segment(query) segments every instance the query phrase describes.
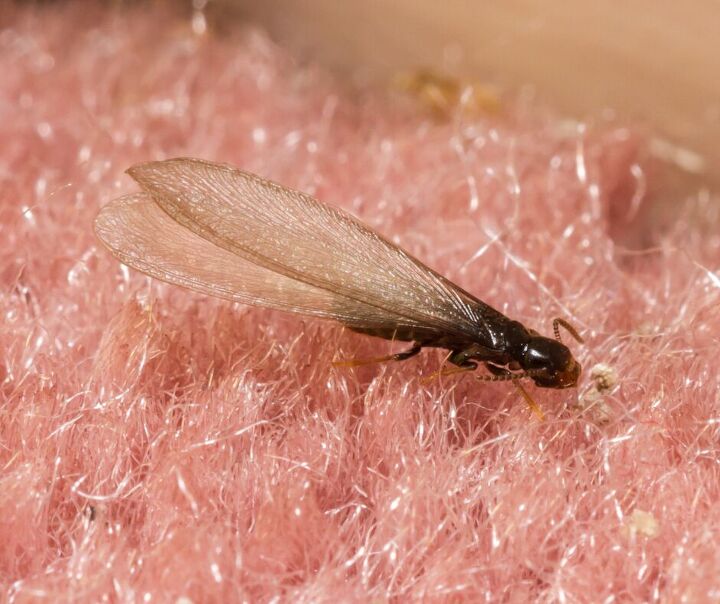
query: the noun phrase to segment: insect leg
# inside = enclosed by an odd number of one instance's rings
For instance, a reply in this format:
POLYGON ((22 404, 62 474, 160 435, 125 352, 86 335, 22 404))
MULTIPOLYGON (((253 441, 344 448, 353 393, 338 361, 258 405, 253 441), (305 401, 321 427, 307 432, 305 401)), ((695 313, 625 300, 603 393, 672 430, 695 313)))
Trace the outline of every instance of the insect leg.
POLYGON ((414 342, 412 347, 405 351, 385 356, 368 359, 353 359, 342 361, 333 361, 332 364, 335 367, 352 367, 391 361, 402 361, 410 358, 418 354, 421 350, 423 345, 419 342, 414 342))
POLYGON ((423 384, 429 382, 437 378, 472 371, 477 368, 477 362, 470 360, 470 355, 468 351, 460 350, 453 350, 445 360, 456 366, 454 367, 446 368, 442 367, 428 376, 422 379, 423 384))
POLYGON ((484 363, 486 367, 493 375, 477 376, 478 381, 511 381, 521 395, 532 412, 542 421, 546 418, 540 407, 518 381, 525 377, 529 377, 529 373, 514 373, 503 368, 488 363, 484 363))
POLYGON ((400 361, 408 359, 418 354, 421 350, 423 345, 419 342, 414 342, 411 348, 406 351, 399 353, 394 354, 390 356, 389 360, 400 361))
POLYGON ((469 363, 465 366, 459 366, 447 368, 442 368, 421 379, 422 383, 428 383, 437 378, 473 371, 477 367, 477 363, 469 363))
POLYGON ((468 370, 473 370, 477 368, 477 362, 471 359, 471 353, 466 350, 453 350, 447 360, 452 364, 460 368, 468 370))
POLYGON ((519 380, 513 380, 513 383, 531 410, 541 421, 545 421, 545 415, 540 407, 518 381, 519 380))
POLYGON ((502 367, 486 362, 484 364, 487 370, 494 375, 487 377, 491 378, 495 378, 500 380, 509 379, 513 379, 517 374, 513 373, 502 367))

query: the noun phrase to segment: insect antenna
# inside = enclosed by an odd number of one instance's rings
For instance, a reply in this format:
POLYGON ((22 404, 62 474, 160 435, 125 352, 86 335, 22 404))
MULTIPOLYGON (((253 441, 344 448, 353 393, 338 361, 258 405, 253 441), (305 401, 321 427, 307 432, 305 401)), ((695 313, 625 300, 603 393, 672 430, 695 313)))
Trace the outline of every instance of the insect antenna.
POLYGON ((584 343, 584 339, 580 335, 576 329, 568 322, 561 318, 555 318, 553 321, 553 329, 556 340, 561 341, 560 331, 559 327, 562 326, 566 330, 580 343, 584 343))
POLYGON ((515 373, 508 371, 498 374, 474 376, 477 381, 486 381, 490 382, 499 381, 514 381, 543 374, 545 370, 532 370, 528 371, 524 371, 515 373))

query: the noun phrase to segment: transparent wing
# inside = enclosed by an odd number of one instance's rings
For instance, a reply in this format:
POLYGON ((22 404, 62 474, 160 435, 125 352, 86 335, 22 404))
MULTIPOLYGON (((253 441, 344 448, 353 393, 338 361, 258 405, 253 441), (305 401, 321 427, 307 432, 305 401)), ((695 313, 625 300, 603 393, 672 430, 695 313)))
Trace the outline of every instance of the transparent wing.
POLYGON ((98 236, 121 262, 150 276, 203 293, 242 303, 260 305, 281 310, 334 319, 353 327, 395 327, 403 324, 402 319, 378 309, 284 276, 254 264, 204 239, 177 223, 146 194, 140 193, 119 198, 104 206, 96 218, 95 229, 98 236))
POLYGON ((290 278, 403 318, 406 323, 444 332, 467 335, 493 343, 493 331, 486 325, 485 318, 497 312, 429 268, 352 216, 302 193, 288 189, 228 166, 193 159, 182 158, 136 165, 127 171, 153 199, 176 221, 203 238, 253 263, 290 278))

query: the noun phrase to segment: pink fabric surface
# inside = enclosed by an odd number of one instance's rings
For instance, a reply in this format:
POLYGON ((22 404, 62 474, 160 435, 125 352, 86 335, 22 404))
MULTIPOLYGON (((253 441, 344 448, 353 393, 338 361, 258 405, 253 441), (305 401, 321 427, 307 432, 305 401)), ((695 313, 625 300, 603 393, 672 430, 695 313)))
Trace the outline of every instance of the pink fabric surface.
POLYGON ((709 195, 687 200, 674 227, 659 234, 643 217, 653 198, 641 192, 654 178, 639 130, 603 120, 580 126, 520 103, 507 102, 503 114, 444 120, 431 119, 414 102, 377 89, 350 93, 318 68, 296 62, 254 27, 217 37, 161 9, 117 10, 74 5, 5 9, 0 41, 0 583, 7 601, 152 602, 464 600, 520 602, 709 601, 720 597, 718 530, 719 450, 720 204, 709 195), (332 359, 373 356, 403 347, 351 333, 334 324, 209 299, 150 280, 121 266, 93 237, 92 220, 102 203, 136 188, 123 171, 134 162, 186 155, 234 164, 348 209, 468 290, 525 324, 549 335, 552 317, 566 317, 585 335, 586 345, 569 344, 585 369, 578 390, 556 391, 527 387, 548 417, 540 423, 509 384, 482 384, 467 376, 421 381, 440 366, 444 353, 430 350, 405 363, 335 370, 332 359), (641 254, 622 246, 629 239, 653 243, 641 254))

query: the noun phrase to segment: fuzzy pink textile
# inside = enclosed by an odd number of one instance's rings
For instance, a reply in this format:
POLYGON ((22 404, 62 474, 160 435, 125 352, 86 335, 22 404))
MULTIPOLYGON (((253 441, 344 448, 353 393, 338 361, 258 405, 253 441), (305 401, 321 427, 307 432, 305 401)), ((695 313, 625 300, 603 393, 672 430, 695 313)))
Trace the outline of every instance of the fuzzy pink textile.
POLYGON ((222 37, 204 33, 200 14, 192 22, 161 9, 115 10, 69 5, 18 8, 6 3, 0 33, 0 570, 1 602, 350 602, 381 601, 702 602, 720 599, 720 387, 720 223, 717 200, 706 194, 688 201, 673 229, 659 233, 646 216, 653 179, 640 133, 609 121, 578 126, 513 102, 498 116, 433 121, 413 101, 379 91, 349 93, 316 67, 299 65, 252 27, 222 37), (333 369, 333 358, 364 357, 403 347, 345 331, 339 325, 209 299, 164 285, 124 268, 97 243, 91 222, 102 203, 137 188, 122 171, 135 162, 181 155, 228 162, 347 208, 486 302, 546 334, 555 315, 569 319, 586 337, 586 345, 569 344, 585 369, 578 390, 556 391, 527 387, 548 416, 540 423, 510 384, 482 384, 468 377, 421 381, 440 366, 444 353, 431 350, 403 363, 348 369, 333 369), (623 247, 630 240, 655 246, 640 253, 623 247))

